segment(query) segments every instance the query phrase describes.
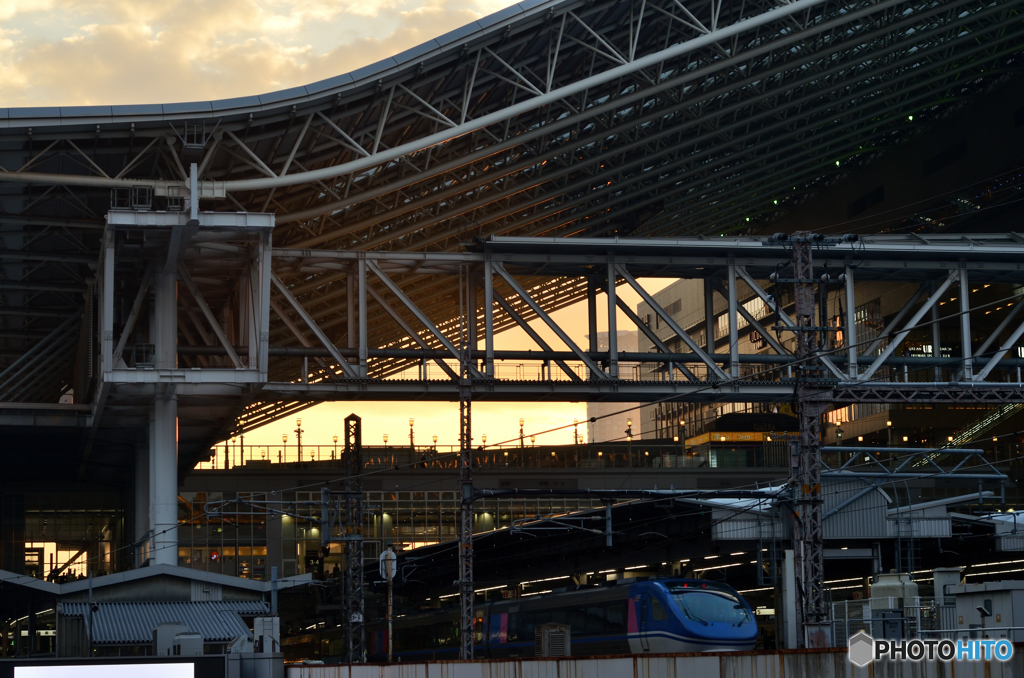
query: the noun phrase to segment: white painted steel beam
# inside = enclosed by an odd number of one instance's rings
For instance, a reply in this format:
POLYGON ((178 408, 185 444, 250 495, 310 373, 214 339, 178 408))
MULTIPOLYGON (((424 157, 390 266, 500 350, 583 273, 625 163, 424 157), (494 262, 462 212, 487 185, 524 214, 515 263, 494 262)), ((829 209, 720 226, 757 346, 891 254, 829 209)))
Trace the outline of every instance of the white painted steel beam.
POLYGON ((347 376, 352 378, 359 377, 338 351, 336 347, 319 326, 291 293, 277 275, 272 273, 271 278, 274 285, 293 309, 302 319, 321 343, 330 353, 332 358, 347 376))

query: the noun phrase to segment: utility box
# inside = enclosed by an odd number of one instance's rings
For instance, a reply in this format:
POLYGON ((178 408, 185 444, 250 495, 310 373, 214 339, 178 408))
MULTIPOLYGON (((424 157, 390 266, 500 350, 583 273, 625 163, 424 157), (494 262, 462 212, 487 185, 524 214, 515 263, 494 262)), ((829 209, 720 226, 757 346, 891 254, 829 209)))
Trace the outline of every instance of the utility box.
POLYGON ((157 656, 175 656, 176 637, 180 634, 186 634, 190 633, 189 629, 184 625, 179 623, 159 623, 152 632, 153 638, 153 653, 157 656))
POLYGON ((204 640, 202 635, 194 633, 179 633, 175 635, 173 653, 177 656, 200 656, 204 654, 204 640))
POLYGON ((280 652, 280 618, 276 616, 271 617, 258 617, 254 619, 253 637, 254 651, 258 654, 275 654, 280 652))
POLYGON ((564 657, 571 656, 571 626, 566 624, 550 623, 535 627, 535 656, 542 657, 564 657))
POLYGON ((947 595, 954 595, 956 599, 956 630, 965 632, 965 637, 1000 639, 1007 639, 1013 642, 1024 642, 1024 630, 1018 630, 1024 623, 1024 581, 1006 580, 994 582, 946 586, 947 595))

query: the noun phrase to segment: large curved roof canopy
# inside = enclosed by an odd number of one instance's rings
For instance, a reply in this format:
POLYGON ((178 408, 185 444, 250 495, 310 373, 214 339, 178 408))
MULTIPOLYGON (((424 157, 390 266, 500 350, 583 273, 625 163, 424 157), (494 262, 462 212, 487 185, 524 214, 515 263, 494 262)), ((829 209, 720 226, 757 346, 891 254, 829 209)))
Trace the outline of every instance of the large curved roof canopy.
MULTIPOLYGON (((188 162, 198 162, 204 209, 276 212, 275 245, 301 248, 456 250, 474 238, 507 235, 652 237, 759 232, 812 198, 1019 75, 1023 3, 970 0, 864 1, 548 0, 523 2, 384 61, 329 80, 270 94, 218 101, 154 105, 12 109, 0 112, 0 371, 41 340, 77 344, 83 299, 113 187, 147 184, 163 196, 185 187, 188 162)), ((347 326, 343 275, 282 270, 278 272, 318 322, 341 344, 347 326)), ((36 380, 15 392, 0 387, 0 400, 54 401, 70 381, 70 357, 54 361, 36 380)), ((426 278, 416 286, 416 301, 444 328, 456 291, 448 282, 426 278)), ((572 302, 584 293, 578 281, 536 280, 537 295, 548 310, 572 302)), ((290 344, 294 337, 281 325, 272 327, 272 343, 290 344)))

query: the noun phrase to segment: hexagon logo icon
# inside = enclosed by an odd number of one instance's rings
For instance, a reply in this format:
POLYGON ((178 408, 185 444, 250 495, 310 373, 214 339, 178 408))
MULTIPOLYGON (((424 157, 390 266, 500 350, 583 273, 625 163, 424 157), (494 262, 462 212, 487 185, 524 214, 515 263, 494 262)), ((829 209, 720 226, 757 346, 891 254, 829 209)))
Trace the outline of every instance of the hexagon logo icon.
POLYGON ((863 667, 870 663, 873 659, 874 649, 874 639, 864 631, 860 631, 849 638, 849 660, 859 667, 863 667))

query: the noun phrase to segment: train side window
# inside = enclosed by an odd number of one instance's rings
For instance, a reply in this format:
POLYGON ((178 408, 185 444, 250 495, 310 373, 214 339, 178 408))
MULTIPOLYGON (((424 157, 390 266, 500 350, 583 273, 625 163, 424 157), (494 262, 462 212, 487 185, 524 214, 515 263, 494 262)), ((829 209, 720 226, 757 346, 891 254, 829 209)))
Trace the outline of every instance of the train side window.
POLYGON ((521 613, 510 612, 508 616, 506 636, 507 638, 507 642, 517 641, 520 635, 521 613))
POLYGON ((583 633, 586 627, 587 617, 586 611, 581 608, 571 608, 569 616, 569 624, 571 627, 573 633, 583 633))
POLYGON ((585 632, 590 633, 602 633, 606 632, 606 612, 604 607, 594 606, 586 608, 586 621, 585 632))
POLYGON ((569 623, 569 611, 565 609, 556 609, 549 612, 547 621, 554 623, 563 623, 561 624, 569 623))
POLYGON ((606 607, 607 630, 610 632, 625 632, 626 628, 625 617, 626 613, 625 609, 625 605, 632 601, 627 601, 627 603, 614 603, 606 607))
POLYGON ((669 616, 666 610, 660 602, 656 598, 652 597, 651 600, 651 612, 654 621, 664 621, 669 619, 669 616))

